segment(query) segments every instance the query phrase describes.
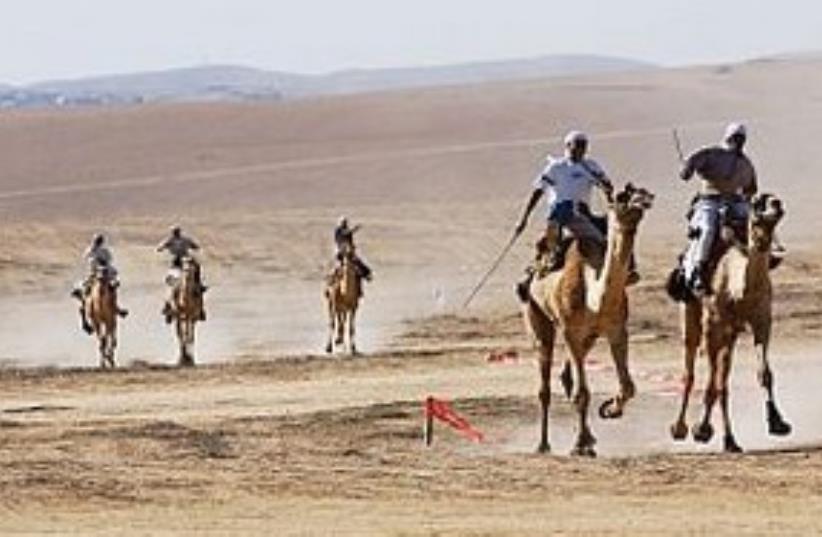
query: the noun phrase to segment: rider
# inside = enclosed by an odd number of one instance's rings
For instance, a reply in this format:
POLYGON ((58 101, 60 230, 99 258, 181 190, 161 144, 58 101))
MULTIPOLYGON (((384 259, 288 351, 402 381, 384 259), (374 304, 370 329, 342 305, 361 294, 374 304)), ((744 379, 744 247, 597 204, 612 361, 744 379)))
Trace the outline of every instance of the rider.
MULTIPOLYGON (((91 244, 84 252, 83 257, 88 266, 89 271, 87 276, 73 289, 71 295, 81 301, 80 314, 83 329, 87 332, 91 332, 91 328, 85 316, 83 305, 90 292, 95 277, 100 274, 106 277, 111 287, 115 289, 119 287, 118 272, 113 263, 113 255, 106 242, 105 235, 98 233, 93 236, 91 244)), ((117 314, 121 317, 128 316, 128 311, 118 307, 117 314)))
POLYGON ((354 235, 361 227, 360 225, 350 226, 347 217, 344 216, 340 218, 334 233, 334 239, 336 247, 336 258, 338 263, 342 263, 345 252, 348 248, 352 253, 352 259, 358 275, 358 276, 370 282, 372 278, 372 270, 367 266, 363 260, 356 255, 354 245, 354 235))
MULTIPOLYGON (((163 314, 166 318, 167 322, 171 322, 173 296, 175 288, 179 282, 180 274, 185 259, 194 259, 192 253, 200 250, 199 245, 192 239, 184 235, 179 225, 173 225, 170 230, 170 236, 164 240, 157 248, 157 252, 169 251, 171 258, 171 266, 167 275, 166 282, 169 287, 169 295, 165 302, 163 309, 163 314)), ((207 290, 207 286, 203 285, 201 271, 198 263, 197 266, 197 275, 200 293, 204 294, 207 290)), ((204 322, 206 317, 204 307, 201 312, 201 320, 204 322)))
POLYGON ((711 251, 717 237, 723 211, 732 221, 743 221, 747 219, 751 200, 758 190, 755 167, 743 151, 747 138, 747 129, 742 123, 731 123, 726 128, 723 145, 704 148, 687 157, 680 174, 681 180, 688 181, 696 173, 702 181, 700 193, 693 203, 689 226, 689 237, 691 241, 683 261, 686 285, 697 295, 709 292, 708 269, 711 251))
MULTIPOLYGON (((531 213, 544 194, 548 200, 546 233, 537 244, 537 264, 553 255, 559 243, 562 228, 566 228, 578 240, 589 240, 604 246, 606 242, 605 230, 593 220, 593 216, 590 210, 590 202, 592 187, 596 186, 609 197, 613 194, 613 186, 603 169, 593 160, 586 157, 588 146, 588 137, 580 131, 570 131, 564 139, 565 153, 563 158, 547 157, 547 163, 533 184, 534 188, 515 231, 517 237, 525 230, 531 213)), ((535 270, 530 268, 526 280, 518 284, 518 293, 521 298, 527 297, 527 290, 535 270)), ((633 266, 629 278, 629 284, 636 283, 640 278, 633 266)))

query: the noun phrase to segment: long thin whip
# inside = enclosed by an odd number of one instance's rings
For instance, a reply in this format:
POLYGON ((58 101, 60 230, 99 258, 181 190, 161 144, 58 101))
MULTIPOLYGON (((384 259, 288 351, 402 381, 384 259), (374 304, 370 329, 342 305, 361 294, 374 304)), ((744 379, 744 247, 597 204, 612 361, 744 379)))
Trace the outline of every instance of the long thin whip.
POLYGON ((474 288, 466 300, 463 305, 464 309, 468 307, 472 301, 484 286, 492 275, 499 267, 515 243, 519 236, 519 234, 514 234, 502 251, 494 263, 474 288))

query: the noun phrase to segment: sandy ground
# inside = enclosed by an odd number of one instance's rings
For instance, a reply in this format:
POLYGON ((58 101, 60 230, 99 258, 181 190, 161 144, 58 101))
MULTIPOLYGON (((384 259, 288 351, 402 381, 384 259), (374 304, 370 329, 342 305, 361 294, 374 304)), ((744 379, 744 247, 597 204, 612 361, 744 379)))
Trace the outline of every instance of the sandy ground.
MULTIPOLYGON (((620 423, 593 422, 602 458, 591 460, 566 458, 573 436, 572 410, 557 392, 552 418, 553 456, 536 456, 536 367, 525 351, 520 362, 489 365, 484 348, 390 353, 354 359, 297 358, 203 367, 192 371, 141 368, 110 373, 70 370, 9 371, 0 376, 0 459, 4 514, 0 531, 102 534, 264 534, 517 535, 549 531, 607 534, 690 534, 699 532, 801 534, 819 532, 822 453, 817 449, 822 411, 809 378, 820 370, 799 348, 782 351, 778 362, 783 409, 798 431, 792 439, 778 441, 765 437, 761 403, 749 359, 738 367, 733 404, 739 440, 751 452, 741 456, 717 455, 718 441, 709 446, 676 445, 666 438, 666 428, 676 410, 676 380, 671 361, 659 361, 659 344, 635 344, 635 373, 642 394, 620 423), (428 394, 444 395, 487 436, 485 443, 473 444, 445 429, 437 427, 433 447, 423 447, 421 401, 428 394)), ((600 349, 591 365, 597 401, 603 399, 615 381, 600 349)))
MULTIPOLYGON (((4 113, 0 131, 0 409, 0 534, 522 535, 527 534, 813 534, 822 530, 822 415, 816 342, 822 330, 822 259, 814 221, 822 192, 815 180, 822 167, 813 157, 822 113, 818 63, 798 61, 737 66, 324 99, 273 106, 189 106, 4 113), (463 299, 506 241, 541 158, 569 126, 583 127, 594 135, 594 152, 620 183, 629 178, 658 192, 657 204, 644 221, 638 245, 644 281, 632 291, 632 363, 640 394, 620 423, 594 422, 600 457, 594 461, 568 458, 574 427, 570 406, 557 391, 552 412, 552 456, 536 456, 536 371, 511 288, 531 254, 528 240, 519 243, 469 311, 461 309, 463 299), (734 376, 733 410, 738 437, 747 455, 719 456, 718 440, 706 447, 670 442, 666 429, 676 413, 680 366, 676 308, 660 290, 666 273, 683 244, 682 213, 694 187, 677 183, 670 128, 679 125, 688 148, 714 140, 729 118, 749 119, 754 133, 750 144, 766 189, 780 193, 789 210, 780 234, 791 254, 776 274, 774 365, 782 408, 796 430, 788 440, 767 438, 750 344, 742 345, 734 376), (159 319, 165 266, 153 249, 171 222, 180 222, 204 244, 210 319, 198 334, 196 370, 177 370, 173 334, 159 319), (66 294, 83 269, 77 258, 91 233, 104 228, 112 238, 123 282, 121 299, 132 313, 122 325, 118 372, 97 373, 94 343, 78 330, 75 307, 66 294), (362 223, 361 252, 376 268, 376 281, 368 287, 358 328, 362 358, 320 356, 326 336, 321 281, 330 264, 330 230, 341 212, 362 223), (422 399, 431 394, 447 398, 488 436, 480 445, 439 428, 432 448, 421 445, 422 399), (487 362, 490 351, 516 349, 520 359, 503 365, 487 362)), ((617 387, 605 351, 597 347, 590 362, 596 403, 617 387)), ((528 235, 539 233, 536 216, 528 235)))

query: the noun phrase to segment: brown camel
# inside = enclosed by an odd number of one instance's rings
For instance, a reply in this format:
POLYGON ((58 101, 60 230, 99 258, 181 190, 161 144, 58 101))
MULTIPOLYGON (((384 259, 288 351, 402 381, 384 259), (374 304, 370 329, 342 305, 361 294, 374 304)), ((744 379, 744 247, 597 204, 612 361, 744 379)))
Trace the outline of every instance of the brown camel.
MULTIPOLYGON (((567 253, 564 265, 560 270, 539 276, 530 285, 530 297, 525 307, 525 320, 538 345, 541 377, 540 399, 541 405, 541 436, 538 452, 549 452, 548 431, 548 413, 551 399, 550 376, 557 330, 562 335, 570 352, 578 385, 574 398, 579 416, 579 428, 573 454, 595 457, 595 439, 588 425, 589 388, 585 372, 585 358, 599 336, 605 336, 608 340, 620 383, 620 393, 599 407, 602 418, 619 418, 628 400, 634 396, 635 388, 628 367, 628 338, 626 326, 628 314, 626 287, 637 228, 645 212, 652 204, 654 195, 643 189, 636 189, 630 184, 609 203, 609 227, 605 252, 597 245, 573 241, 567 253)), ((566 371, 562 376, 568 394, 573 388, 573 377, 566 362, 566 371)))
POLYGON ((729 452, 741 452, 733 435, 728 402, 728 384, 734 347, 739 336, 748 325, 752 331, 759 360, 759 381, 766 394, 766 414, 770 434, 781 436, 790 434, 791 426, 784 421, 777 407, 773 391, 773 378, 768 359, 768 353, 772 324, 772 287, 770 276, 772 243, 775 228, 784 215, 783 203, 773 195, 763 193, 753 201, 749 218, 747 244, 732 244, 720 259, 712 279, 712 295, 686 302, 683 307, 683 326, 685 349, 685 368, 682 404, 677 420, 670 428, 674 440, 685 440, 688 432, 685 416, 694 379, 694 365, 699 346, 708 357, 710 372, 704 396, 704 412, 701 422, 693 427, 693 437, 697 442, 708 443, 712 437, 711 413, 717 398, 720 402, 724 425, 724 451, 729 452))
POLYGON ((115 351, 117 344, 117 331, 118 311, 117 292, 111 281, 108 271, 101 269, 93 276, 88 295, 83 302, 85 322, 91 329, 91 333, 95 334, 98 340, 100 357, 100 368, 115 368, 115 351))
POLYGON ((196 260, 190 257, 183 260, 179 280, 173 291, 171 313, 175 320, 176 332, 179 345, 179 366, 194 366, 194 360, 193 347, 195 339, 195 328, 197 322, 204 319, 203 312, 203 297, 199 274, 200 268, 196 260))
POLYGON ((355 261, 355 250, 350 246, 343 249, 341 266, 337 268, 329 278, 325 293, 328 307, 329 321, 329 332, 326 352, 330 354, 334 351, 334 347, 344 345, 346 326, 348 327, 349 348, 351 355, 357 355, 355 340, 355 322, 359 301, 362 295, 361 279, 357 272, 355 261))

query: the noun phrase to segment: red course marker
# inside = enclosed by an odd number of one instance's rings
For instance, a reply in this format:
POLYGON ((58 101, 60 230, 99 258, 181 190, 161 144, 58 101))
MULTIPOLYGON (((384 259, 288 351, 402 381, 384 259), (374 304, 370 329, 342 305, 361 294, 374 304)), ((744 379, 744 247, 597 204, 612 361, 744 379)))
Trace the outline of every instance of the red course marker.
MULTIPOLYGON (((459 433, 470 440, 478 443, 483 442, 484 436, 482 432, 474 428, 466 419, 455 412, 448 402, 429 396, 426 400, 424 409, 427 422, 429 426, 434 418, 448 425, 454 429, 459 433)), ((427 443, 430 443, 430 439, 427 439, 427 443)))

